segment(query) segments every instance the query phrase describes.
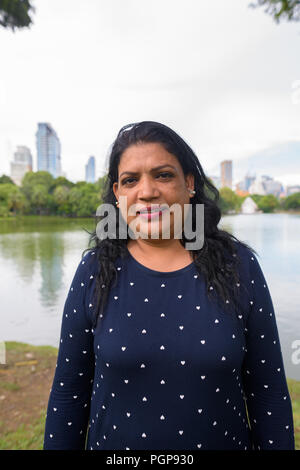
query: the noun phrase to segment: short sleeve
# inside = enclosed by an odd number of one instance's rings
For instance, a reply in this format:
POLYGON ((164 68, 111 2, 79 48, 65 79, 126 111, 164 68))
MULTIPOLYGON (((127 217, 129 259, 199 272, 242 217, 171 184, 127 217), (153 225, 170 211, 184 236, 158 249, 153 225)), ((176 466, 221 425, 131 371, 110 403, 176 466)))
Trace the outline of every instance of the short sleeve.
POLYGON ((88 252, 79 263, 73 279, 64 305, 59 348, 55 373, 48 403, 44 439, 44 450, 56 449, 61 450, 81 450, 85 448, 85 444, 89 415, 94 372, 95 359, 93 348, 93 335, 91 322, 87 311, 89 294, 93 282, 92 253, 88 252))
POLYGON ((242 373, 244 395, 246 402, 254 450, 294 450, 294 435, 292 407, 287 384, 276 320, 274 308, 269 289, 263 273, 256 256, 251 252, 249 256, 249 278, 250 306, 245 329, 246 347, 242 373))

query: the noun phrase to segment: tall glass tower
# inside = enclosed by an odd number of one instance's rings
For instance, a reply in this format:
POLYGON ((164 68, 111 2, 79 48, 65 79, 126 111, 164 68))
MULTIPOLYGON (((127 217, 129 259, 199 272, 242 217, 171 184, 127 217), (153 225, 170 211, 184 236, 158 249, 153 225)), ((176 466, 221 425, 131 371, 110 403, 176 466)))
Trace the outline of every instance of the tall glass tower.
POLYGON ((93 156, 91 156, 85 166, 85 178, 86 182, 95 183, 95 157, 93 156))
POLYGON ((38 123, 38 129, 36 133, 37 157, 37 171, 47 171, 52 174, 54 178, 61 176, 61 146, 60 141, 56 133, 52 127, 49 123, 38 123))

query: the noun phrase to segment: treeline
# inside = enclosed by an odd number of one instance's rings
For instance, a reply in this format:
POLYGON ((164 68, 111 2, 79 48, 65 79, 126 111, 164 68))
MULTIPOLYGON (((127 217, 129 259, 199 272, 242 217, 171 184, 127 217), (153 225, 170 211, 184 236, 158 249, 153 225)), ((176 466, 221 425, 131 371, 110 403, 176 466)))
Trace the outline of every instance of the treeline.
MULTIPOLYGON (((278 198, 271 194, 265 195, 251 194, 250 196, 257 206, 259 210, 265 213, 272 213, 278 211, 295 211, 300 210, 300 192, 297 192, 286 197, 278 198)), ((229 212, 239 213, 241 211, 241 207, 244 201, 248 196, 240 196, 229 188, 225 187, 219 190, 220 194, 220 199, 219 206, 223 215, 229 212)))
POLYGON ((96 183, 89 183, 82 181, 74 183, 63 177, 54 178, 49 172, 43 171, 31 172, 26 173, 23 178, 21 186, 17 186, 8 176, 4 175, 0 178, 0 216, 19 215, 57 215, 73 217, 88 217, 94 215, 98 206, 101 204, 100 194, 104 183, 104 177, 98 179, 96 183))
MULTIPOLYGON (((11 178, 5 175, 0 176, 0 217, 6 217, 12 215, 58 215, 68 217, 91 217, 95 215, 97 207, 102 203, 101 199, 101 195, 106 176, 98 179, 96 183, 89 183, 82 181, 74 183, 63 177, 54 178, 51 174, 45 171, 31 172, 26 173, 20 186, 15 185, 11 178)), ((284 198, 279 199, 272 195, 263 196, 254 194, 251 197, 257 205, 259 209, 265 212, 274 212, 278 210, 300 210, 300 192, 284 198)), ((241 210, 241 206, 247 196, 242 197, 226 187, 219 190, 220 197, 218 204, 221 210, 222 214, 233 213, 239 213, 241 210)))

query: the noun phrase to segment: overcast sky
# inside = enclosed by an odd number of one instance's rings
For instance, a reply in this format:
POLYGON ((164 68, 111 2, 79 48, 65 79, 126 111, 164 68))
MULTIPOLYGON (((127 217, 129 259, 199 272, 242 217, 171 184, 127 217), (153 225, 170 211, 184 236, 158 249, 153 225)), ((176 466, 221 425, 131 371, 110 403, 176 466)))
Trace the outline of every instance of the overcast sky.
MULTIPOLYGON (((284 22, 278 26, 262 8, 254 9, 248 7, 250 0, 94 0, 35 0, 34 24, 30 29, 15 31, 0 29, 0 173, 10 174, 10 161, 17 145, 27 145, 32 152, 34 163, 33 170, 37 170, 35 134, 38 122, 49 122, 57 132, 62 146, 62 168, 68 178, 75 181, 84 179, 84 166, 90 154, 96 156, 96 176, 102 176, 109 148, 121 127, 128 123, 144 120, 159 121, 171 127, 183 137, 196 153, 206 173, 222 160, 248 157, 252 153, 280 143, 300 140, 300 95, 292 85, 300 87, 300 31, 300 24, 284 22)), ((282 175, 282 182, 300 183, 300 175, 282 175)))

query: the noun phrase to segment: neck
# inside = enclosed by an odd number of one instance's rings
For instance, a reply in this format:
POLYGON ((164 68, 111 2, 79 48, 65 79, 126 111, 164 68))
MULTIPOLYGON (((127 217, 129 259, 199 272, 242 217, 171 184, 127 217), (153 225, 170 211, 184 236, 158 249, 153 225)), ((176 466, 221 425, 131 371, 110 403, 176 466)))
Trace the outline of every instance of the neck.
POLYGON ((181 243, 179 239, 156 239, 158 240, 150 239, 138 239, 136 240, 130 240, 127 244, 128 249, 140 254, 146 258, 150 258, 154 256, 160 256, 167 257, 174 254, 187 251, 181 243))

